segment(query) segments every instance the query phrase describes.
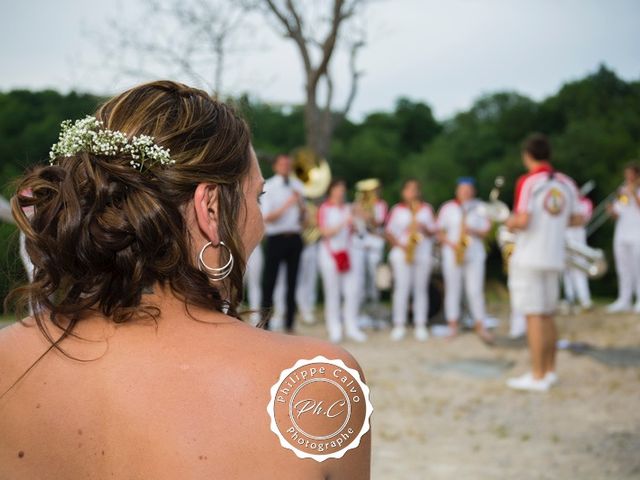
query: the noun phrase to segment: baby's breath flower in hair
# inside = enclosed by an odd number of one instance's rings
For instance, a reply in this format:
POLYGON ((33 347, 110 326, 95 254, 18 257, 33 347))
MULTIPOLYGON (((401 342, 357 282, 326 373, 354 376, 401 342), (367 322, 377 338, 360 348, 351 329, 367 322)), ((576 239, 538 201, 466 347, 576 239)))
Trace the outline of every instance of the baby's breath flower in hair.
POLYGON ((83 119, 73 122, 67 119, 61 123, 61 130, 58 142, 52 146, 49 156, 51 165, 55 164, 56 158, 72 156, 80 152, 85 152, 97 155, 113 156, 118 155, 127 155, 131 157, 130 164, 135 169, 149 168, 154 165, 169 166, 176 163, 170 157, 169 150, 156 144, 153 137, 146 135, 134 136, 130 138, 122 132, 106 129, 101 121, 92 116, 88 116, 83 119))

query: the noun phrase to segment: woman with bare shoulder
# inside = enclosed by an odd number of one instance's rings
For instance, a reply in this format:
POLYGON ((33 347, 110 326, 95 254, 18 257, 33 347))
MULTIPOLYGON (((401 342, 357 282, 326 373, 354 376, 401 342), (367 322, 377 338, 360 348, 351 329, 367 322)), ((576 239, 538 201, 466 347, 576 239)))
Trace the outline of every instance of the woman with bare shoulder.
POLYGON ((197 89, 169 81, 157 81, 133 88, 104 103, 92 117, 64 124, 48 165, 33 167, 20 181, 11 202, 13 215, 26 240, 25 246, 34 266, 32 282, 11 292, 4 307, 34 313, 0 332, 0 480, 104 478, 133 479, 367 479, 370 471, 370 430, 352 422, 369 417, 359 364, 343 349, 322 341, 273 333, 244 324, 238 313, 245 262, 262 237, 264 226, 258 203, 264 182, 251 144, 249 127, 232 108, 197 89), (305 375, 319 375, 319 365, 300 366, 299 360, 319 358, 333 362, 325 370, 327 381, 308 383, 305 375), (349 428, 332 441, 308 432, 336 432, 335 428, 349 428), (278 429, 278 422, 288 421, 282 409, 289 405, 292 427, 278 429), (349 422, 338 421, 348 405, 349 422), (297 365, 299 370, 284 377, 282 373, 297 365), (307 384, 314 388, 300 395, 307 384), (334 399, 338 390, 345 398, 334 399))

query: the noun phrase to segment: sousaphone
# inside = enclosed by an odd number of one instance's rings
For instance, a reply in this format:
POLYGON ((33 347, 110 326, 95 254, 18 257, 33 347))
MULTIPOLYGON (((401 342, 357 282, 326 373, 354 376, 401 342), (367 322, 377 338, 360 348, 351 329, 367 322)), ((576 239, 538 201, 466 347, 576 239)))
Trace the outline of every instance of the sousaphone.
POLYGON ((305 244, 311 244, 316 242, 320 236, 320 232, 317 226, 317 208, 313 200, 317 200, 324 195, 331 181, 331 171, 327 161, 318 155, 311 149, 307 147, 302 147, 295 149, 292 153, 293 164, 292 167, 294 176, 302 182, 303 186, 303 194, 306 200, 306 212, 305 227, 302 234, 305 244))

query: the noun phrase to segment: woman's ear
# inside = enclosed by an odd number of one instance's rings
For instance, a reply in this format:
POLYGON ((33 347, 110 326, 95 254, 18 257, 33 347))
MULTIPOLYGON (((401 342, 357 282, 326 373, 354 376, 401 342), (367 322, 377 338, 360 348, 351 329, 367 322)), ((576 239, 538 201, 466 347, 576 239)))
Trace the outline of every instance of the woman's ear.
POLYGON ((205 183, 200 183, 196 188, 194 195, 194 205, 197 223, 203 235, 216 246, 220 242, 218 228, 218 209, 219 205, 218 200, 218 189, 216 185, 205 183))

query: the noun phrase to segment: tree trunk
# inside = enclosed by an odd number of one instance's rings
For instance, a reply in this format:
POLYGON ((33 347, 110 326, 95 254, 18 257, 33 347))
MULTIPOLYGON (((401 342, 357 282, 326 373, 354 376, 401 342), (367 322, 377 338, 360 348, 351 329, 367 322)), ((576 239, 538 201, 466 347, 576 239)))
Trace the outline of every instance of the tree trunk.
POLYGON ((323 158, 327 158, 330 152, 330 147, 332 135, 334 127, 332 115, 325 115, 323 110, 319 107, 315 101, 315 95, 307 97, 304 113, 305 123, 305 142, 307 147, 311 149, 323 158))

